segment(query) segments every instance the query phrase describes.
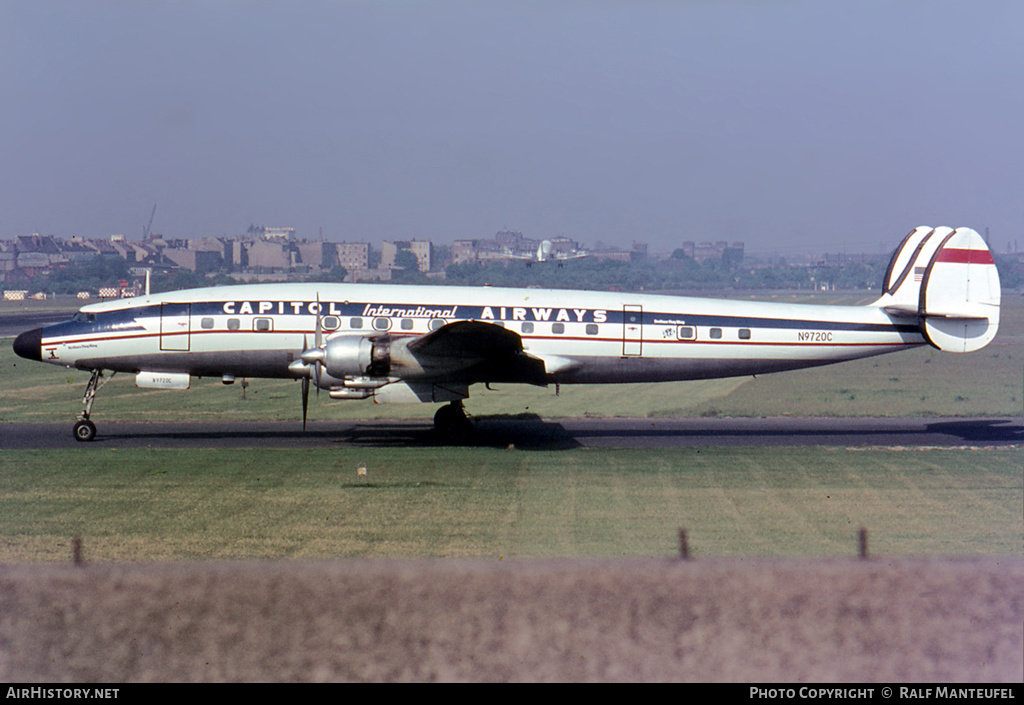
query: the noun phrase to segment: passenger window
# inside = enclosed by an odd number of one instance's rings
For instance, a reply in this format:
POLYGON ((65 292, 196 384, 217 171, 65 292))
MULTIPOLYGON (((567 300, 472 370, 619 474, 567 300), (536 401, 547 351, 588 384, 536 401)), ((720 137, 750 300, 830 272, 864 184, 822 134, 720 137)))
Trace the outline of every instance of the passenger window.
POLYGON ((363 322, 362 318, 356 317, 350 320, 350 327, 353 329, 361 329, 363 326, 363 322))
POLYGON ((597 324, 587 324, 585 329, 587 335, 597 335, 599 330, 597 324))
POLYGON ((432 331, 436 330, 444 326, 447 322, 443 319, 436 318, 429 321, 429 329, 432 331))
POLYGON ((234 318, 230 318, 227 322, 227 326, 228 330, 240 330, 240 319, 234 318))
POLYGON ((721 339, 723 334, 722 328, 710 328, 710 338, 715 339, 721 339))
POLYGON ((747 340, 751 338, 751 329, 744 329, 740 328, 739 331, 739 339, 747 340))
POLYGON ((412 330, 414 325, 414 320, 407 318, 403 318, 401 321, 401 330, 412 330))
POLYGON ((563 334, 565 329, 564 323, 554 323, 552 326, 552 334, 563 334))
POLYGON ((205 329, 209 330, 214 328, 214 318, 205 317, 201 319, 201 329, 205 329))
POLYGON ((260 332, 272 331, 272 319, 268 318, 255 318, 254 321, 254 330, 260 332))
POLYGON ((534 324, 531 322, 524 322, 522 325, 522 332, 528 334, 533 333, 534 329, 534 324))
POLYGON ((339 317, 335 316, 326 316, 321 319, 321 325, 322 329, 327 330, 335 330, 339 328, 341 323, 339 317))
POLYGON ((391 326, 391 322, 389 318, 385 317, 377 317, 373 319, 372 324, 374 329, 380 331, 385 331, 389 330, 391 326))
POLYGON ((696 329, 692 326, 677 326, 677 338, 680 340, 693 340, 696 336, 696 329))

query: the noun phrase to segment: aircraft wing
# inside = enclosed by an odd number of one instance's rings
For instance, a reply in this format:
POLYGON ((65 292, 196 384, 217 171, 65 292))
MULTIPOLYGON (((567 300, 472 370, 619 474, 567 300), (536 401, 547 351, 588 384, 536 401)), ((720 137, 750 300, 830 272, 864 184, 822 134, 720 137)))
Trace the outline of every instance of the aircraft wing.
POLYGON ((458 371, 457 377, 468 377, 471 382, 523 382, 545 385, 545 362, 527 354, 523 349, 522 339, 518 334, 501 326, 479 321, 457 321, 446 325, 410 342, 407 347, 408 352, 426 369, 458 371))

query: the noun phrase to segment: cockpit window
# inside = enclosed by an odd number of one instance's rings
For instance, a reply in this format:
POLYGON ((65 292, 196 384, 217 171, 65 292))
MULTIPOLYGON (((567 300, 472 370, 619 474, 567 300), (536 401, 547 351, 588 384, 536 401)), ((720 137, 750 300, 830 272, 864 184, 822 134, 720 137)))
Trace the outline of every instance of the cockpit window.
POLYGON ((83 312, 79 311, 74 315, 72 320, 78 322, 95 322, 95 314, 83 312))

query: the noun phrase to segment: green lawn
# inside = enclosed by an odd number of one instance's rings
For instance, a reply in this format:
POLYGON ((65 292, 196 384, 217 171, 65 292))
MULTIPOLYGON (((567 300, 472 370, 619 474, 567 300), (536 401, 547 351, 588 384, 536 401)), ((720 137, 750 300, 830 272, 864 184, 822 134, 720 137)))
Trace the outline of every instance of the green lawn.
POLYGON ((927 451, 723 448, 663 450, 583 450, 536 452, 471 448, 437 449, 325 449, 321 451, 128 451, 91 448, 72 451, 11 451, 0 454, 0 563, 68 561, 72 536, 82 536, 86 558, 95 562, 259 558, 407 558, 416 557, 675 556, 680 526, 686 528, 696 556, 855 556, 857 529, 868 528, 872 555, 1017 555, 1021 547, 1022 470, 1019 450, 931 450, 927 451))

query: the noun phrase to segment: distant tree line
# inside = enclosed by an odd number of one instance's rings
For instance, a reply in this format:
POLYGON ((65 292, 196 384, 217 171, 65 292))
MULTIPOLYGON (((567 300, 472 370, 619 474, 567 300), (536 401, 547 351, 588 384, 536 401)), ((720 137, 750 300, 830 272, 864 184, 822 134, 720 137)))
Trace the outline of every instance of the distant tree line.
POLYGON ((670 290, 798 289, 809 290, 824 287, 847 290, 864 290, 879 289, 886 265, 881 262, 847 263, 840 266, 824 266, 814 267, 779 265, 764 267, 745 266, 735 256, 707 259, 700 263, 678 251, 671 258, 659 261, 648 260, 620 261, 594 258, 529 264, 518 262, 506 264, 500 262, 451 265, 446 271, 448 284, 508 286, 536 286, 544 288, 563 288, 635 291, 670 290))
MULTIPOLYGON (((879 291, 887 264, 887 259, 818 266, 795 266, 784 264, 752 267, 731 254, 698 262, 678 250, 670 258, 658 261, 643 259, 628 261, 593 258, 545 262, 501 261, 449 265, 444 279, 428 277, 411 265, 393 272, 395 283, 525 287, 635 291, 712 290, 812 290, 823 289, 879 291)), ((128 263, 120 257, 98 256, 90 259, 66 264, 10 284, 10 288, 21 288, 70 295, 83 291, 93 292, 132 279, 128 263)), ((156 292, 237 283, 223 273, 205 275, 180 268, 168 274, 153 274, 150 291, 156 292)), ((1016 289, 1024 286, 1024 261, 996 255, 1002 287, 1016 289)), ((339 266, 326 273, 302 277, 308 281, 344 281, 347 271, 339 266)))

